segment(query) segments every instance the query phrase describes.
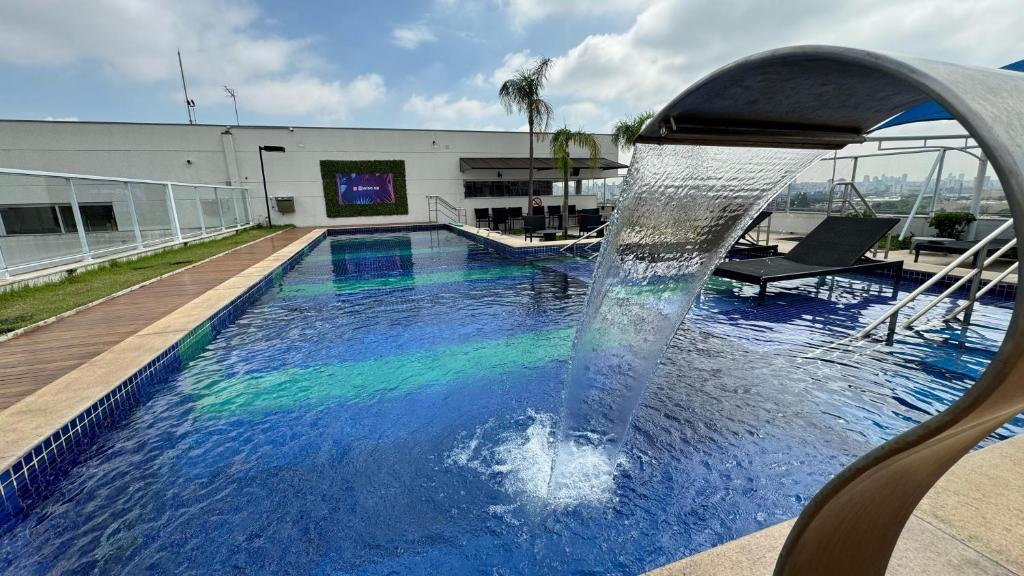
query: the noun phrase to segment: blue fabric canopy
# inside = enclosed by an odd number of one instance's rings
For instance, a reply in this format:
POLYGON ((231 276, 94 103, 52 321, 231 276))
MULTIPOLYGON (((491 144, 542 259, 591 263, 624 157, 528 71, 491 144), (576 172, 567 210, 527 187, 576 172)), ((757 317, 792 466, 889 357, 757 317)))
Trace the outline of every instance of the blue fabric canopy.
MULTIPOLYGON (((912 107, 897 115, 869 131, 871 132, 895 126, 913 123, 940 120, 951 120, 954 118, 940 105, 934 101, 930 101, 912 107)), ((1019 72, 1024 72, 1024 59, 1002 67, 1001 69, 1019 72)))

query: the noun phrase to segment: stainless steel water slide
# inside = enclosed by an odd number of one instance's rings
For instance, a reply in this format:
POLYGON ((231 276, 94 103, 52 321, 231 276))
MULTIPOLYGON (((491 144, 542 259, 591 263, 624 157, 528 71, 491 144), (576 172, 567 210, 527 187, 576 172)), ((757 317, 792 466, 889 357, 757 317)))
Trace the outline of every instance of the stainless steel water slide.
MULTIPOLYGON (((972 134, 993 165, 1007 197, 1019 242, 1024 242, 1024 74, 829 46, 801 46, 768 51, 739 60, 709 75, 680 94, 646 125, 637 143, 837 149, 862 140, 865 132, 906 108, 928 100, 936 100, 972 134)), ((1018 291, 1014 314, 1001 347, 980 379, 956 402, 941 413, 867 453, 838 474, 816 494, 799 517, 781 551, 775 570, 775 575, 882 575, 909 515, 936 481, 977 443, 1024 409, 1024 331, 1020 319, 1022 293, 1018 291)))

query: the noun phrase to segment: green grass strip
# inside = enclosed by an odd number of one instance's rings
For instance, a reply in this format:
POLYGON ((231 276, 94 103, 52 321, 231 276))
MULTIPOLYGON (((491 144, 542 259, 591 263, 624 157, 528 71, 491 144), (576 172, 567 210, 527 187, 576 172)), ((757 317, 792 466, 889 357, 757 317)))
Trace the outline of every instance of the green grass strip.
POLYGON ((77 273, 59 282, 38 286, 31 286, 0 293, 0 334, 10 332, 74 309, 146 281, 190 265, 286 228, 250 228, 226 237, 167 250, 130 261, 116 262, 93 269, 77 273))
POLYGON ((196 398, 196 413, 202 415, 256 415, 299 405, 319 405, 336 402, 363 402, 400 395, 430 385, 442 385, 474 378, 491 382, 504 373, 543 366, 555 361, 567 361, 571 350, 574 328, 562 328, 534 332, 504 338, 479 340, 467 343, 435 347, 418 352, 359 361, 281 370, 273 372, 207 381, 191 390, 196 398))

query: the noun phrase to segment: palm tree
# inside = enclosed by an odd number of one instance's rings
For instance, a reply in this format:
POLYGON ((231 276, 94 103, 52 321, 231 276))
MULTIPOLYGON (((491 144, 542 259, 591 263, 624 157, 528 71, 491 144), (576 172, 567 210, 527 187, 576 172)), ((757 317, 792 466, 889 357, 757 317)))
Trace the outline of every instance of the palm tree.
POLYGON ((563 202, 562 213, 563 235, 567 235, 568 227, 568 213, 569 179, 570 173, 574 167, 570 152, 570 147, 583 148, 589 156, 593 168, 597 169, 601 152, 600 145, 593 134, 580 130, 572 130, 564 127, 555 131, 551 136, 550 148, 554 161, 555 168, 562 171, 563 179, 563 202))
POLYGON ((552 106, 541 97, 551 64, 551 58, 541 57, 530 66, 519 70, 509 79, 503 82, 499 90, 499 99, 508 114, 516 112, 526 115, 529 129, 529 178, 527 211, 532 206, 534 171, 534 135, 536 130, 542 134, 549 129, 553 110, 552 106))
POLYGON ((634 141, 641 131, 645 123, 654 116, 654 111, 647 111, 632 117, 628 117, 617 122, 614 126, 612 134, 612 142, 619 148, 627 150, 632 148, 634 141))

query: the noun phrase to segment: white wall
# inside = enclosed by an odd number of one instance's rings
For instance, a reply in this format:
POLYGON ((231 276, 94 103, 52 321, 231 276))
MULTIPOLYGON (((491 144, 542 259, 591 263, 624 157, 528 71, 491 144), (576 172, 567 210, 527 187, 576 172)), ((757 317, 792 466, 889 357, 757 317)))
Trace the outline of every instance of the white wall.
MULTIPOLYGON (((239 184, 249 187, 253 214, 259 221, 265 214, 258 150, 259 145, 285 145, 286 154, 263 154, 270 196, 294 196, 296 213, 283 215, 271 209, 274 222, 304 226, 420 222, 428 221, 427 195, 439 195, 472 214, 471 207, 484 205, 477 199, 464 199, 463 179, 498 179, 488 171, 460 172, 459 157, 527 157, 529 136, 520 132, 473 132, 461 131, 278 127, 233 127, 194 125, 21 121, 0 121, 0 167, 209 184, 239 184), (401 160, 405 162, 409 208, 408 215, 327 219, 319 165, 320 160, 373 160, 401 160)), ((608 135, 598 135, 603 157, 616 160, 619 154, 608 135)), ((537 156, 548 156, 545 143, 539 143, 537 156)), ((500 199, 499 205, 516 205, 516 198, 500 199)), ((597 172, 585 171, 584 175, 614 175, 615 171, 597 172)), ((515 179, 521 176, 515 171, 507 171, 502 178, 515 179)), ((555 174, 539 174, 538 178, 553 179, 555 174)))

